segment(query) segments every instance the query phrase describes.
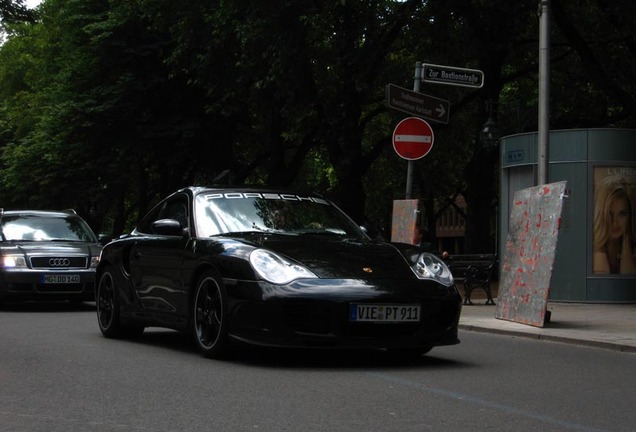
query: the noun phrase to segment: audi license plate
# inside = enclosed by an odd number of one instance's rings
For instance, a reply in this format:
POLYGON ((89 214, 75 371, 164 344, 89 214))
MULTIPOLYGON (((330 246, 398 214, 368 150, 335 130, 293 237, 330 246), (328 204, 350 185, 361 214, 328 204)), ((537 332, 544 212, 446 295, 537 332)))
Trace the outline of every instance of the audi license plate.
POLYGON ((416 322, 420 322, 421 310, 420 305, 406 304, 358 304, 354 303, 350 305, 350 321, 359 322, 372 322, 393 323, 416 322))
POLYGON ((42 276, 42 283, 47 284, 75 284, 80 283, 80 275, 74 274, 48 274, 42 276))

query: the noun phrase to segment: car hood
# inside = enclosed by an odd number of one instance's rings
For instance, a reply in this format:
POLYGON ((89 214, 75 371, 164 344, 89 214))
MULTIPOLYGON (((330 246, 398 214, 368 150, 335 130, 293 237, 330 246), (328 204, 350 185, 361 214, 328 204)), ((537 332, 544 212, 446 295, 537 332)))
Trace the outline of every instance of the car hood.
POLYGON ((390 277, 395 278, 403 277, 414 278, 415 276, 408 263, 396 248, 386 243, 365 242, 350 240, 315 238, 311 236, 302 236, 298 238, 288 238, 273 236, 266 238, 262 241, 261 246, 285 256, 305 266, 321 278, 359 278, 370 279, 390 277))
POLYGON ((68 255, 84 255, 95 256, 99 255, 101 247, 97 244, 76 242, 70 242, 66 243, 60 242, 26 242, 22 243, 14 243, 10 245, 3 244, 3 250, 10 251, 8 250, 13 249, 21 252, 28 256, 57 255, 63 256, 68 255))

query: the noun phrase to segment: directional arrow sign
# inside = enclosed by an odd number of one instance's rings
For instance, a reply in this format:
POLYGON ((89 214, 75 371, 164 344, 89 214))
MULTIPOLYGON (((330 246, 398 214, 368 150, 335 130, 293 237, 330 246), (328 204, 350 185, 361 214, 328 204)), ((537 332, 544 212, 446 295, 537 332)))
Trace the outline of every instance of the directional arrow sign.
POLYGON ((431 126, 423 119, 416 117, 411 117, 401 120, 394 130, 392 139, 394 148, 397 154, 403 158, 409 160, 416 160, 421 158, 428 154, 432 148, 434 140, 434 135, 431 126))
POLYGON ((484 81, 484 75, 482 71, 478 70, 459 68, 448 66, 429 64, 423 64, 422 75, 422 79, 426 82, 479 88, 483 87, 484 81))
POLYGON ((446 124, 449 122, 450 105, 449 101, 406 89, 392 84, 388 84, 386 94, 388 107, 400 111, 413 115, 421 117, 427 120, 434 121, 446 124))

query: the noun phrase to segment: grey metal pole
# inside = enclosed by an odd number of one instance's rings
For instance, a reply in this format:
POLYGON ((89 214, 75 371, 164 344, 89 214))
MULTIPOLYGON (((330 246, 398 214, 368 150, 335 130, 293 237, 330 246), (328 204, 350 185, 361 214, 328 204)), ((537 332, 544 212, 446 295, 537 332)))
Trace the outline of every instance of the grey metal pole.
POLYGON ((540 31, 539 64, 539 85, 538 130, 538 159, 537 184, 546 184, 549 180, 549 139, 550 127, 549 123, 550 113, 550 0, 539 0, 540 31))
POLYGON ((415 66, 414 85, 413 90, 416 92, 420 92, 420 87, 422 76, 422 62, 418 61, 415 66))
POLYGON ((408 160, 407 165, 407 175, 406 194, 405 199, 412 199, 412 195, 413 173, 413 162, 412 160, 408 160))
MULTIPOLYGON (((406 199, 412 199, 413 178, 414 162, 411 160, 408 161, 407 171, 406 194, 406 199)), ((420 88, 422 71, 422 62, 417 61, 415 65, 415 71, 413 89, 416 92, 420 92, 420 88)))

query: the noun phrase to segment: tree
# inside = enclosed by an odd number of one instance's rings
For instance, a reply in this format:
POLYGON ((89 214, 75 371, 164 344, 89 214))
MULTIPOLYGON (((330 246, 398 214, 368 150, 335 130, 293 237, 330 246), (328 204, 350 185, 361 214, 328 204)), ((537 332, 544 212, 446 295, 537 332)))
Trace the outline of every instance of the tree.
POLYGON ((24 22, 35 22, 37 15, 35 11, 26 7, 24 0, 0 0, 0 21, 1 27, 4 31, 6 25, 24 22))
MULTIPOLYGON (((44 112, 19 135, 17 127, 12 140, 5 144, 3 154, 5 168, 2 173, 3 183, 14 192, 4 201, 9 204, 42 207, 54 202, 56 206, 74 206, 99 228, 105 216, 112 215, 114 233, 123 230, 129 218, 133 221, 147 210, 153 199, 190 182, 205 163, 204 159, 192 165, 192 144, 207 141, 214 124, 206 114, 200 94, 165 67, 163 55, 165 40, 161 34, 146 31, 149 25, 131 2, 115 7, 100 1, 48 1, 43 9, 44 24, 33 29, 36 46, 47 45, 47 50, 31 57, 45 60, 22 75, 35 77, 25 93, 9 89, 9 100, 16 104, 26 96, 40 98, 44 112)), ((2 54, 12 52, 10 45, 2 54)))
MULTIPOLYGON (((40 19, 31 24, 12 23, 10 37, 0 50, 0 145, 1 151, 0 196, 6 205, 74 207, 91 216, 95 224, 118 234, 136 220, 157 198, 181 186, 218 181, 308 187, 331 196, 359 222, 387 225, 393 200, 403 198, 406 164, 391 150, 391 131, 401 116, 385 107, 384 88, 389 82, 409 88, 413 81, 413 66, 417 60, 484 70, 486 79, 482 90, 423 84, 423 92, 451 101, 451 117, 448 125, 434 124, 436 140, 433 152, 416 163, 416 194, 422 201, 430 225, 459 192, 468 200, 466 251, 489 251, 494 246, 490 230, 497 206, 496 151, 480 141, 479 132, 491 113, 504 134, 536 131, 538 32, 536 1, 477 0, 361 0, 334 2, 299 0, 254 1, 166 0, 46 0, 39 9, 40 19)), ((585 0, 581 5, 554 0, 552 128, 580 126, 634 126, 634 31, 628 18, 635 7, 628 1, 585 0)))

